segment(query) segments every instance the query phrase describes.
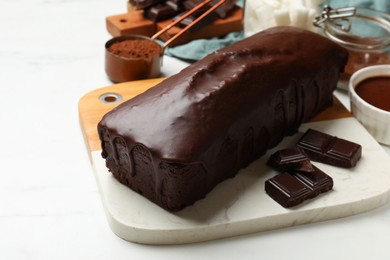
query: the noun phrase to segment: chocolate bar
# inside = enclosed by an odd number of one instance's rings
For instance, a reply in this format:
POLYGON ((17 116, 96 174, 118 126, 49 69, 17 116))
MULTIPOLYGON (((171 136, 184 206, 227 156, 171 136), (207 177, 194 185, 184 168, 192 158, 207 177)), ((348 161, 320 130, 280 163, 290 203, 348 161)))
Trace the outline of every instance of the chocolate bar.
MULTIPOLYGON (((218 19, 218 15, 214 12, 211 12, 211 13, 202 19, 194 25, 189 29, 190 32, 194 32, 199 30, 210 24, 216 20, 218 19)), ((193 14, 191 15, 190 15, 178 23, 177 26, 183 28, 187 26, 197 19, 198 17, 200 17, 193 14)), ((174 18, 174 20, 178 19, 182 14, 174 18)))
POLYGON ((329 191, 333 188, 333 179, 311 163, 305 152, 300 148, 289 148, 280 150, 272 154, 266 164, 283 173, 266 181, 265 186, 266 192, 277 202, 284 207, 291 207, 300 204, 305 200, 313 198, 317 196, 321 193, 329 191), (305 190, 301 186, 301 184, 305 186, 305 190), (308 188, 311 192, 306 192, 308 188))
POLYGON ((358 144, 333 136, 311 129, 309 129, 302 137, 299 141, 297 145, 305 151, 309 158, 311 160, 320 162, 336 166, 348 168, 355 166, 361 157, 362 151, 362 147, 358 144))
MULTIPOLYGON (((189 25, 204 13, 212 6, 211 4, 207 4, 187 17, 177 24, 177 26, 183 28, 189 25)), ((193 32, 197 31, 210 24, 219 18, 219 16, 215 11, 213 12, 212 12, 194 25, 188 31, 193 32)), ((178 19, 183 15, 194 8, 198 5, 204 1, 192 0, 187 0, 183 2, 183 5, 186 11, 180 14, 174 18, 174 21, 178 19)))
POLYGON ((183 1, 181 0, 168 0, 164 3, 166 3, 166 5, 171 6, 174 10, 179 11, 185 10, 184 9, 183 1))
POLYGON ((307 199, 315 197, 321 193, 327 192, 333 188, 333 179, 328 175, 315 166, 313 164, 313 167, 315 171, 310 173, 293 172, 289 172, 303 183, 309 187, 312 191, 311 195, 308 196, 307 199))
MULTIPOLYGON (((233 9, 237 1, 238 0, 226 0, 226 2, 216 9, 215 12, 217 13, 220 18, 225 18, 228 14, 229 11, 233 9)), ((183 3, 187 11, 192 9, 204 1, 205 0, 187 0, 183 3)), ((208 4, 204 7, 199 10, 202 12, 202 13, 209 9, 212 6, 219 2, 219 0, 214 0, 209 4, 208 4)))
POLYGON ((129 0, 129 3, 138 9, 143 9, 163 2, 166 0, 129 0))
POLYGON ((284 172, 270 179, 265 182, 265 190, 268 195, 285 208, 292 207, 302 203, 306 200, 314 198, 320 194, 328 191, 333 188, 333 179, 315 166, 313 166, 315 171, 310 173, 305 173, 290 171, 292 172, 284 172))
POLYGON ((268 179, 265 183, 265 190, 268 195, 282 206, 286 208, 292 207, 302 203, 304 201, 312 194, 312 190, 306 185, 294 176, 286 172, 285 172, 268 179))
POLYGON ((288 148, 286 149, 280 150, 272 154, 266 164, 272 167, 281 172, 286 171, 294 171, 306 173, 314 172, 315 170, 309 159, 305 153, 301 148, 288 148))
POLYGON ((158 4, 145 9, 144 10, 144 16, 145 18, 154 22, 157 22, 165 20, 172 18, 182 11, 181 9, 176 9, 170 5, 166 4, 158 4))
MULTIPOLYGON (((227 14, 234 8, 237 1, 238 0, 226 0, 225 3, 218 8, 216 10, 217 14, 218 12, 219 17, 224 18, 229 15, 227 14)), ((216 3, 220 0, 215 0, 211 2, 214 4, 216 3)))
MULTIPOLYGON (((203 2, 203 0, 187 0, 182 3, 187 11, 191 10, 203 2)), ((200 12, 198 13, 202 13, 208 10, 211 6, 212 5, 208 4, 204 6, 194 13, 200 12)))

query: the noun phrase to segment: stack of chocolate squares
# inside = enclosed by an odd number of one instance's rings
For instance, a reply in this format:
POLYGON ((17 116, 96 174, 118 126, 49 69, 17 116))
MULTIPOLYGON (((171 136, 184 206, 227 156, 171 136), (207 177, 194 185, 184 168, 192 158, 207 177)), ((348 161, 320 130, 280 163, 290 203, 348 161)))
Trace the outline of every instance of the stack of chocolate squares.
POLYGON ((322 193, 329 191, 333 188, 333 179, 311 163, 311 160, 346 168, 354 167, 361 157, 362 149, 360 145, 337 137, 333 136, 311 129, 309 129, 298 142, 297 147, 280 150, 271 155, 267 164, 281 173, 265 181, 265 190, 267 194, 282 206, 286 208, 295 206, 322 193))

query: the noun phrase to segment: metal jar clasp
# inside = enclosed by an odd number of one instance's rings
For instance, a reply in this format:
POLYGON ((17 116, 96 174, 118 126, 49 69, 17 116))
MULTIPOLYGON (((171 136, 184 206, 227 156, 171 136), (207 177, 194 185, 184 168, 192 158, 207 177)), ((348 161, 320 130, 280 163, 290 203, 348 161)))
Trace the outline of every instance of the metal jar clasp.
MULTIPOLYGON (((323 28, 323 23, 329 19, 338 19, 340 18, 344 20, 348 20, 342 18, 350 17, 356 15, 356 7, 346 7, 342 8, 334 9, 329 6, 325 6, 321 14, 314 19, 313 24, 314 25, 318 27, 323 28)), ((350 27, 344 28, 342 29, 349 32, 350 27)))

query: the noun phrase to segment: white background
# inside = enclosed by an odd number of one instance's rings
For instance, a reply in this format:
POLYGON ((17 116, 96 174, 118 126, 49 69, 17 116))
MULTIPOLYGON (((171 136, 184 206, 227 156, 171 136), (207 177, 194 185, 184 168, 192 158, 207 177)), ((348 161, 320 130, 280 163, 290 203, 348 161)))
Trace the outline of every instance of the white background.
MULTIPOLYGON (((0 0, 0 136, 0 259, 241 259, 389 259, 390 217, 390 204, 363 214, 336 220, 204 243, 176 246, 146 246, 127 242, 117 237, 109 228, 101 202, 79 125, 78 102, 82 96, 92 90, 112 84, 104 74, 104 44, 110 37, 105 28, 105 17, 126 12, 126 0, 0 0)), ((163 70, 166 76, 176 72, 187 64, 166 57, 163 70)), ((343 101, 347 104, 346 96, 341 94, 343 101)))

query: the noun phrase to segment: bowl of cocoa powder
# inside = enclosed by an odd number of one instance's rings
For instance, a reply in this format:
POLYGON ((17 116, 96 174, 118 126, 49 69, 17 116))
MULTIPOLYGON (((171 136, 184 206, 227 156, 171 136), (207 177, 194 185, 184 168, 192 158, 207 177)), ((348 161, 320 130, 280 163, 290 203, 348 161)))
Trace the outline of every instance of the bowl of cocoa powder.
POLYGON ((110 80, 116 83, 137 80, 153 78, 160 76, 163 49, 157 42, 147 37, 135 35, 130 35, 128 36, 124 36, 114 37, 105 44, 105 70, 110 80))

